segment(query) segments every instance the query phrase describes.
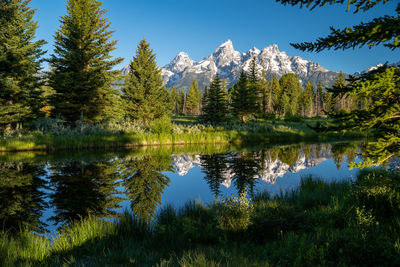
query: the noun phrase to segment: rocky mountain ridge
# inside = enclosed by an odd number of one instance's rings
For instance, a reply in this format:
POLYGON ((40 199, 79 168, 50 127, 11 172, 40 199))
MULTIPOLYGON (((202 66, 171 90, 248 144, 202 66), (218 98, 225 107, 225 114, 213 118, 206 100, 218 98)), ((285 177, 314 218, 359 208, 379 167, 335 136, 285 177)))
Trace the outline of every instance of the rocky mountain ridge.
MULTIPOLYGON (((238 80, 241 70, 248 72, 252 58, 256 56, 258 74, 261 76, 262 70, 265 70, 267 78, 275 76, 279 78, 288 73, 294 73, 298 75, 303 85, 307 82, 310 81, 316 84, 321 81, 324 86, 331 86, 337 77, 338 73, 327 69, 314 62, 306 60, 297 56, 288 56, 284 51, 280 51, 276 44, 271 45, 266 47, 261 50, 255 47, 243 53, 238 52, 234 48, 231 40, 228 40, 216 48, 214 52, 204 59, 197 62, 191 59, 187 53, 181 52, 168 64, 161 68, 161 75, 167 88, 175 87, 188 91, 193 78, 197 80, 200 90, 204 90, 205 87, 209 85, 214 76, 218 73, 222 79, 225 77, 228 89, 238 80)), ((129 65, 122 70, 125 75, 129 72, 129 65)))
MULTIPOLYGON (((307 157, 302 151, 293 166, 283 162, 279 157, 274 160, 270 159, 264 160, 263 168, 259 170, 257 174, 254 178, 256 179, 260 179, 270 184, 275 184, 277 178, 282 177, 288 173, 296 173, 302 170, 313 167, 327 160, 333 156, 330 150, 322 150, 318 155, 313 153, 307 157)), ((174 170, 178 175, 183 176, 187 174, 193 167, 202 167, 202 162, 199 155, 191 155, 184 154, 180 155, 172 155, 172 165, 174 170)), ((226 169, 223 174, 224 180, 221 184, 227 188, 229 188, 233 179, 234 179, 235 175, 230 167, 228 163, 227 164, 226 169)))

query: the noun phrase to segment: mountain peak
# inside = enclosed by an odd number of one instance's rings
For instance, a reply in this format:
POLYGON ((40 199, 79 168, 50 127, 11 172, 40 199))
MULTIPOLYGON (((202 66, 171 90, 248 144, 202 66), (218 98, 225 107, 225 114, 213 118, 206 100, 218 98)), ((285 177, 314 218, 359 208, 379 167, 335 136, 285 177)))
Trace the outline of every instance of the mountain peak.
POLYGON ((232 47, 233 49, 233 44, 231 40, 229 39, 227 40, 218 47, 218 48, 227 47, 232 47))
POLYGON ((180 52, 169 64, 164 67, 163 78, 167 87, 175 86, 187 92, 193 79, 196 79, 201 89, 209 85, 216 73, 227 80, 228 88, 234 84, 239 78, 241 70, 249 68, 252 58, 256 57, 257 70, 261 75, 261 70, 265 69, 266 74, 269 78, 274 76, 279 78, 288 73, 296 73, 303 83, 310 81, 316 84, 320 81, 326 86, 330 86, 337 77, 337 73, 325 69, 316 63, 297 57, 288 56, 284 51, 279 51, 278 44, 273 44, 266 47, 261 50, 255 47, 242 54, 235 50, 233 46, 232 41, 228 39, 216 48, 214 52, 202 60, 194 63, 185 52, 180 52))
POLYGON ((164 68, 168 70, 176 73, 181 72, 188 67, 192 66, 194 62, 193 61, 188 55, 186 52, 179 52, 175 58, 167 65, 164 68))
POLYGON ((277 44, 273 44, 269 46, 268 46, 263 49, 263 53, 264 51, 267 52, 274 53, 278 53, 280 52, 277 44))

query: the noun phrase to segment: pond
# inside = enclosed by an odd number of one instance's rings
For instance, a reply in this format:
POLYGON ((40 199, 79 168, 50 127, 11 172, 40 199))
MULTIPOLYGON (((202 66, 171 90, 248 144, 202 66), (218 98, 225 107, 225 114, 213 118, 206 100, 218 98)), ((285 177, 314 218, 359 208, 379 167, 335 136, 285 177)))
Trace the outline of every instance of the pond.
POLYGON ((171 205, 178 208, 191 200, 207 203, 229 196, 235 196, 246 191, 248 198, 260 192, 268 191, 271 195, 288 192, 296 188, 304 176, 311 175, 327 181, 351 179, 357 175, 358 169, 348 169, 348 163, 361 160, 358 155, 359 143, 329 143, 324 144, 302 144, 255 148, 211 147, 152 147, 135 150, 43 153, 45 152, 8 153, 0 155, 0 223, 4 230, 18 229, 21 224, 36 232, 50 235, 55 234, 60 227, 67 226, 73 221, 92 214, 98 217, 110 219, 127 210, 146 220, 151 220, 160 208, 166 205, 171 205))

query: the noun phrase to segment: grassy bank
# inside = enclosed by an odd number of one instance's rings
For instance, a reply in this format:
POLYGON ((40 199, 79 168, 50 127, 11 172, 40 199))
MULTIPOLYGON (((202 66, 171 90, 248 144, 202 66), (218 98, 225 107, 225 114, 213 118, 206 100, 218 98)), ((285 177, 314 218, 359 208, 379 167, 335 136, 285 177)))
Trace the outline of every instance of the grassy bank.
POLYGON ((303 179, 300 187, 292 192, 269 198, 268 194, 259 194, 249 201, 246 197, 232 198, 206 206, 192 202, 178 210, 168 207, 164 208, 151 223, 142 222, 136 218, 127 214, 123 216, 116 222, 106 222, 93 218, 76 223, 62 232, 52 241, 25 231, 15 235, 3 232, 0 236, 0 263, 6 266, 25 265, 51 266, 55 265, 100 266, 108 265, 165 266, 303 266, 326 265, 338 266, 357 265, 400 265, 400 174, 380 169, 363 170, 355 181, 326 183, 310 177, 303 179))
POLYGON ((140 125, 133 123, 125 123, 101 125, 89 125, 81 123, 74 128, 67 127, 60 123, 49 120, 38 124, 35 131, 16 131, 4 134, 0 139, 0 151, 57 150, 67 149, 71 150, 97 148, 110 148, 133 147, 153 145, 221 144, 258 144, 276 142, 320 141, 347 138, 361 138, 367 136, 363 133, 317 133, 308 127, 307 123, 317 122, 317 118, 299 122, 289 122, 282 120, 265 120, 253 121, 247 124, 233 123, 217 126, 198 124, 192 116, 183 118, 175 118, 173 122, 169 120, 160 120, 147 125, 140 125))

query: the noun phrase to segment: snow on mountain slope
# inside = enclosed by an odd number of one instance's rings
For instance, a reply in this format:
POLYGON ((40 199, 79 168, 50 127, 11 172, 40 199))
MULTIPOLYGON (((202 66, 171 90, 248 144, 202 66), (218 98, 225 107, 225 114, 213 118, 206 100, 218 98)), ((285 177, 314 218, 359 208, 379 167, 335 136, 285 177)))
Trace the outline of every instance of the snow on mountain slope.
MULTIPOLYGON (((231 40, 228 40, 222 44, 211 54, 202 60, 195 62, 185 52, 181 52, 168 64, 161 69, 161 74, 165 85, 168 88, 175 86, 188 92, 192 80, 196 79, 199 85, 200 90, 204 90, 204 88, 210 84, 214 76, 218 73, 221 78, 225 78, 229 88, 238 80, 241 70, 248 72, 252 58, 256 56, 257 70, 260 76, 264 68, 268 79, 274 76, 279 78, 288 73, 296 73, 304 85, 308 80, 316 84, 321 81, 324 86, 331 86, 337 77, 338 73, 326 69, 314 62, 303 59, 297 56, 293 57, 287 55, 284 51, 280 51, 276 44, 268 46, 260 50, 254 47, 246 52, 242 53, 235 50, 231 40)), ((123 70, 125 75, 130 69, 127 65, 123 70)))

